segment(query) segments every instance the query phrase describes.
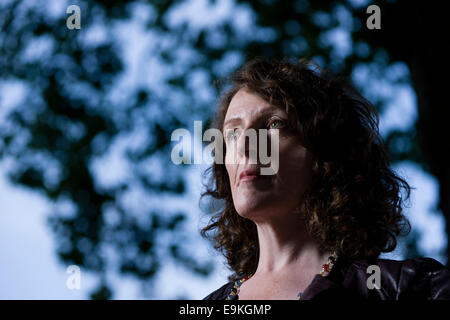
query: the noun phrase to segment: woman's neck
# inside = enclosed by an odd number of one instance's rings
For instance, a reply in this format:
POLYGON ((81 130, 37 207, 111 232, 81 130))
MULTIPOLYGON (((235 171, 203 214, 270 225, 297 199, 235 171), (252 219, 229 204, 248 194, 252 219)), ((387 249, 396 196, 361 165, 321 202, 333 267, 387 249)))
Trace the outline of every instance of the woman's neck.
POLYGON ((315 241, 311 238, 307 231, 303 220, 294 214, 290 219, 285 216, 281 219, 272 219, 267 221, 256 222, 259 242, 259 257, 258 266, 255 274, 268 276, 289 270, 297 270, 304 274, 307 273, 318 273, 322 265, 327 262, 330 252, 320 252, 319 247, 315 241))

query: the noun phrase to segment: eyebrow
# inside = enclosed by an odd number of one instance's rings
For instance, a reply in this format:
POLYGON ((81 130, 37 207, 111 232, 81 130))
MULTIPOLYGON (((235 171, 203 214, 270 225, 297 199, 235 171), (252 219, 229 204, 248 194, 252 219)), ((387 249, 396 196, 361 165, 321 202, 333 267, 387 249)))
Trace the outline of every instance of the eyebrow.
MULTIPOLYGON (((222 128, 225 129, 226 126, 233 123, 241 123, 243 118, 236 116, 225 121, 222 128)), ((258 119, 269 116, 269 115, 274 114, 274 111, 278 110, 278 108, 276 109, 272 109, 272 108, 270 109, 262 112, 258 115, 258 119)))
POLYGON ((224 128, 229 124, 234 123, 238 123, 242 122, 242 118, 240 117, 234 117, 230 119, 228 119, 228 120, 224 122, 223 127, 224 128))

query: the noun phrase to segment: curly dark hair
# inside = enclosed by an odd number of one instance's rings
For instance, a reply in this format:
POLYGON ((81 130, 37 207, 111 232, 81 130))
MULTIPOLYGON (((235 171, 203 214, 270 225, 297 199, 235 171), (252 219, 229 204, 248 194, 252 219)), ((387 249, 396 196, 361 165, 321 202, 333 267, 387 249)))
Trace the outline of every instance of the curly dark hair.
MULTIPOLYGON (((403 187, 406 191, 406 200, 410 197, 411 186, 391 170, 388 155, 378 129, 379 117, 375 107, 343 78, 334 76, 328 71, 304 59, 296 61, 269 59, 258 57, 249 61, 225 80, 232 85, 221 97, 218 111, 211 126, 221 130, 231 99, 241 88, 258 95, 273 105, 285 109, 305 147, 310 149, 316 157, 313 163, 312 182, 299 203, 300 212, 304 215, 308 231, 320 246, 321 250, 334 251, 339 255, 352 259, 359 258, 377 258, 381 252, 392 252, 397 244, 397 236, 410 233, 410 224, 402 213, 403 198, 400 191, 403 187)), ((210 196, 212 201, 222 200, 223 206, 214 213, 207 226, 201 230, 202 236, 213 241, 214 247, 226 257, 228 265, 234 273, 228 279, 233 280, 256 271, 259 257, 259 246, 256 226, 254 222, 239 215, 233 204, 229 177, 224 164, 215 163, 205 172, 210 178, 202 197, 210 196)), ((223 155, 227 151, 224 144, 223 155)))

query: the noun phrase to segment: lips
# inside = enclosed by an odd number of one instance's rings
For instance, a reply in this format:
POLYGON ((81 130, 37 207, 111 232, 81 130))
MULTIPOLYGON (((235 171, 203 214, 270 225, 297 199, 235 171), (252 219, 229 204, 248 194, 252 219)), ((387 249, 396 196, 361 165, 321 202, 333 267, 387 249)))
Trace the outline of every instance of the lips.
POLYGON ((260 175, 260 169, 246 169, 241 172, 239 176, 239 181, 251 181, 259 178, 266 177, 260 175))

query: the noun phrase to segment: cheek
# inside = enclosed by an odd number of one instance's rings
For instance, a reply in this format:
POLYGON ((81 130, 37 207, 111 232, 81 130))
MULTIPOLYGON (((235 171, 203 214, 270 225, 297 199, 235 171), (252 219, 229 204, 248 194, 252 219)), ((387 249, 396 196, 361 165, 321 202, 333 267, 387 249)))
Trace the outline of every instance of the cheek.
POLYGON ((236 165, 229 164, 225 164, 226 169, 230 180, 230 184, 233 189, 234 187, 234 185, 236 173, 236 165))
POLYGON ((301 145, 297 144, 287 144, 280 147, 280 173, 283 175, 282 180, 289 184, 289 186, 295 186, 304 188, 310 181, 312 173, 312 157, 310 151, 301 145))
POLYGON ((232 148, 228 147, 226 151, 224 159, 225 159, 225 163, 226 169, 230 178, 230 182, 233 184, 236 177, 236 172, 238 169, 238 162, 236 157, 236 153, 234 149, 235 148, 232 148))
MULTIPOLYGON (((237 163, 237 154, 236 145, 234 144, 227 144, 226 147, 225 155, 224 160, 225 158, 225 164, 230 164, 237 163)), ((228 171, 228 168, 227 169, 228 171)))

